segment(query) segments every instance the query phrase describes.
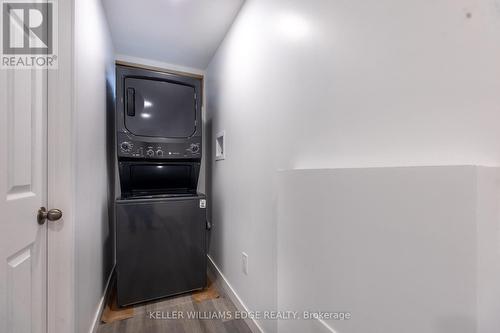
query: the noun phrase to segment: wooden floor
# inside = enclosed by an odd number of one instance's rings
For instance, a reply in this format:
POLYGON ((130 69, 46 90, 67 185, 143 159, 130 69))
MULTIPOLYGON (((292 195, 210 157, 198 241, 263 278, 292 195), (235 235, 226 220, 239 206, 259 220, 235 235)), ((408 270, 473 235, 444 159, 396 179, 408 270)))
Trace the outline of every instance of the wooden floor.
POLYGON ((220 298, 206 300, 199 303, 195 302, 190 294, 173 297, 137 306, 134 309, 134 317, 132 318, 107 324, 101 323, 96 333, 139 333, 143 332, 148 333, 213 333, 251 333, 251 331, 243 319, 234 319, 234 314, 237 309, 231 301, 224 294, 220 293, 220 298), (188 313, 200 313, 206 317, 221 313, 229 311, 233 314, 232 319, 225 318, 221 319, 190 319, 186 318, 188 313), (184 314, 185 319, 165 319, 172 314, 176 311, 184 314), (157 315, 157 319, 151 318, 153 311, 157 315))

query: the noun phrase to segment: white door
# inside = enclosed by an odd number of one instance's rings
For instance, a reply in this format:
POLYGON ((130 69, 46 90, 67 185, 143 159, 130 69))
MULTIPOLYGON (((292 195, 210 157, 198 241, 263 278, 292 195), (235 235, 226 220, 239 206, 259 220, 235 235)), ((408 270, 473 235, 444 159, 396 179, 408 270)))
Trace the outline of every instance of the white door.
POLYGON ((47 196, 47 69, 0 69, 0 261, 0 332, 11 333, 46 332, 47 310, 47 223, 40 226, 37 222, 37 210, 46 206, 47 196))

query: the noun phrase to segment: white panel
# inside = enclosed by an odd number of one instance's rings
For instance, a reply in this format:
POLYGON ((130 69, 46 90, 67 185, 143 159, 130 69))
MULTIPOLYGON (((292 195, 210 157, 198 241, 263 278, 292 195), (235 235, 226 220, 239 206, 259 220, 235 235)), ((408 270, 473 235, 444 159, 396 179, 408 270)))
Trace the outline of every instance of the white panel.
POLYGON ((31 295, 32 277, 32 267, 31 246, 10 257, 7 261, 7 312, 7 332, 12 333, 31 333, 32 303, 31 295))
MULTIPOLYGON (((352 313, 352 320, 324 320, 331 328, 340 333, 380 332, 389 333, 473 333, 476 321, 476 225, 475 220, 476 204, 475 167, 442 167, 380 168, 335 169, 288 171, 280 173, 278 201, 278 302, 280 310, 343 312, 352 313)), ((280 333, 307 332, 311 324, 285 320, 280 325, 280 333)), ((324 332, 317 329, 310 329, 315 333, 324 332)))
POLYGON ((9 71, 8 76, 8 144, 7 148, 8 152, 8 192, 7 199, 10 200, 32 195, 31 190, 32 186, 32 159, 31 161, 32 150, 33 112, 37 106, 34 97, 35 70, 19 70, 17 71, 9 71))

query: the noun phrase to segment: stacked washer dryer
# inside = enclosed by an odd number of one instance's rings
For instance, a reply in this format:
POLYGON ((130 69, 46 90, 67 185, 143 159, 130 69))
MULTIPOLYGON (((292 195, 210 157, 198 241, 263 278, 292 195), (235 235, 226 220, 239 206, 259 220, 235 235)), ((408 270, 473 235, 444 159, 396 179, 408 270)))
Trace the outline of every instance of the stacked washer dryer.
POLYGON ((206 286, 206 197, 197 191, 202 152, 201 93, 201 80, 193 78, 125 66, 116 66, 116 138, 121 197, 115 201, 116 215, 117 301, 120 307, 202 288, 206 286))

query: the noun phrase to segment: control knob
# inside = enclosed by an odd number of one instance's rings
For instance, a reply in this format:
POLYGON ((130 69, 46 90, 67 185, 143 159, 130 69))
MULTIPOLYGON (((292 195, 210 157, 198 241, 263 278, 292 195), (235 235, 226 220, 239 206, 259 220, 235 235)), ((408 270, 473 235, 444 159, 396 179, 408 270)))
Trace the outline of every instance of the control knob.
POLYGON ((159 149, 156 151, 156 155, 159 157, 163 157, 164 153, 161 149, 159 149))
POLYGON ((132 148, 132 147, 131 143, 124 141, 126 142, 122 142, 120 146, 122 150, 122 151, 126 152, 130 152, 132 148))
POLYGON ((191 144, 190 149, 192 153, 197 153, 200 149, 199 145, 197 144, 191 144))
POLYGON ((149 157, 154 157, 155 153, 152 149, 148 149, 147 151, 146 149, 146 155, 149 157))

